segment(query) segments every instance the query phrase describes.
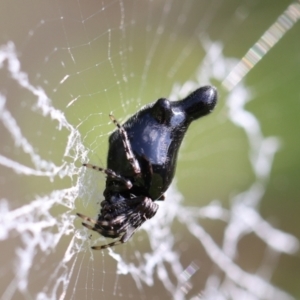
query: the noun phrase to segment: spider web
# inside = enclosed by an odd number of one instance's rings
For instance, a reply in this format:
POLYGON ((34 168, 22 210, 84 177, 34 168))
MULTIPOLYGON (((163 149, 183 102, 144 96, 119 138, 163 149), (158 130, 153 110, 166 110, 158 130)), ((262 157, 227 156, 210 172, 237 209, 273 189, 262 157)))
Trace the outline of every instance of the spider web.
POLYGON ((0 3, 0 118, 1 122, 0 169, 0 183, 1 299, 242 299, 294 299, 300 296, 298 285, 299 271, 299 231, 297 227, 296 200, 300 195, 297 184, 292 186, 289 175, 299 181, 298 146, 292 143, 297 137, 297 122, 287 122, 296 114, 299 71, 299 29, 300 3, 291 1, 150 1, 56 1, 32 3, 16 3, 6 0, 0 3), (214 114, 191 125, 181 149, 175 179, 155 217, 145 223, 127 244, 103 251, 92 251, 89 246, 108 243, 104 238, 83 228, 75 212, 97 217, 105 181, 104 175, 80 167, 84 161, 105 167, 108 135, 115 129, 107 117, 110 112, 121 122, 144 105, 161 97, 179 100, 198 87, 211 83, 219 89, 219 104, 214 114), (291 169, 279 169, 285 164, 291 169))

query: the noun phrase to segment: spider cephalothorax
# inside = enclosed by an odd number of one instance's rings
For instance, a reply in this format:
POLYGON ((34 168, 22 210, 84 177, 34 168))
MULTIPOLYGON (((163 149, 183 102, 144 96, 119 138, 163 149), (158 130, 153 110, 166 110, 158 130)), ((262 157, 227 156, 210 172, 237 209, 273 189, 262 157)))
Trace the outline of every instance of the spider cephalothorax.
POLYGON ((205 86, 196 90, 183 100, 177 101, 170 101, 163 98, 143 108, 121 125, 110 115, 111 119, 118 128, 109 138, 109 148, 107 160, 107 169, 89 164, 82 165, 107 174, 106 186, 104 193, 104 199, 101 203, 101 209, 97 221, 78 213, 77 215, 84 220, 83 225, 88 228, 106 237, 119 239, 106 245, 91 247, 95 249, 104 249, 128 241, 137 229, 148 219, 152 218, 156 213, 158 206, 155 201, 164 199, 164 193, 168 188, 174 176, 177 158, 177 154, 183 138, 191 122, 211 112, 215 107, 217 100, 217 93, 215 87, 205 86))

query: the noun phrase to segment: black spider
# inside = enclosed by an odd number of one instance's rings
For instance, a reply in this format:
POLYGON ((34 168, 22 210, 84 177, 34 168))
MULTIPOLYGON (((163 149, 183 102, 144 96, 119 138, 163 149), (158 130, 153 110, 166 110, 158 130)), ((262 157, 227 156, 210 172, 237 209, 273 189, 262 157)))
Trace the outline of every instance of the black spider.
POLYGON ((107 169, 89 164, 83 164, 83 166, 105 173, 107 177, 104 193, 104 199, 101 203, 101 209, 97 221, 78 213, 77 215, 84 220, 83 225, 88 228, 106 237, 119 239, 106 245, 91 247, 95 249, 104 249, 118 244, 127 242, 137 229, 148 219, 152 218, 156 213, 158 206, 154 201, 159 200, 164 200, 164 193, 170 185, 175 173, 177 154, 183 138, 189 126, 192 121, 208 114, 214 109, 217 101, 217 92, 215 88, 210 86, 205 86, 196 90, 183 100, 177 101, 172 101, 162 98, 153 103, 145 106, 121 126, 111 114, 111 119, 118 129, 112 133, 109 139, 109 148, 107 160, 107 169))

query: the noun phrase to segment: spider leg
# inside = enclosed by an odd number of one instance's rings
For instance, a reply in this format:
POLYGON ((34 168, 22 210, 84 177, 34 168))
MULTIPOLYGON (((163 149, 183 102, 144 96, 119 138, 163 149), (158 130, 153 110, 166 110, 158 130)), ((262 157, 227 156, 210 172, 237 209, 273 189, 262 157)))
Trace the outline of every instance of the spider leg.
POLYGON ((122 233, 118 233, 114 230, 113 229, 109 230, 104 229, 98 226, 94 226, 94 227, 90 225, 83 222, 82 225, 89 229, 99 233, 101 235, 105 237, 113 238, 117 238, 121 236, 122 233))
MULTIPOLYGON (((98 228, 99 228, 98 222, 95 220, 80 213, 77 213, 77 217, 78 216, 83 219, 83 220, 92 224, 93 225, 87 224, 89 223, 82 222, 82 225, 89 229, 94 231, 98 231, 99 232, 98 228)), ((101 232, 100 232, 101 234, 103 233, 101 232)))
POLYGON ((121 240, 117 240, 117 241, 104 245, 100 246, 92 246, 91 248, 94 250, 101 250, 115 246, 120 244, 124 242, 121 242, 121 240))
POLYGON ((97 224, 97 220, 96 222, 93 218, 92 220, 91 218, 84 215, 80 213, 76 213, 77 215, 78 216, 84 220, 85 221, 87 221, 93 224, 97 224))
POLYGON ((96 228, 86 223, 82 222, 82 225, 87 228, 94 231, 98 231, 95 229, 96 228))
POLYGON ((138 228, 130 227, 121 238, 121 239, 118 240, 108 244, 100 246, 92 246, 91 248, 94 250, 100 250, 109 248, 123 243, 127 242, 134 233, 138 228))
POLYGON ((95 231, 102 235, 107 237, 116 238, 120 236, 127 228, 129 224, 123 221, 127 219, 125 215, 121 216, 119 216, 110 221, 103 220, 99 221, 100 220, 97 221, 79 213, 76 214, 86 222, 82 222, 82 225, 87 228, 91 230, 95 231), (113 226, 124 223, 123 225, 118 228, 111 229, 113 226), (88 222, 92 224, 84 223, 88 222))
POLYGON ((110 178, 112 178, 123 183, 126 187, 127 189, 131 189, 132 188, 132 184, 130 180, 128 180, 122 176, 116 173, 112 170, 110 169, 105 169, 98 166, 92 165, 93 164, 88 164, 84 163, 83 166, 89 168, 93 169, 97 171, 99 171, 105 174, 110 178))
MULTIPOLYGON (((112 114, 109 115, 109 116, 113 123, 117 126, 120 133, 124 148, 126 156, 126 157, 128 161, 132 167, 135 174, 137 175, 141 173, 141 169, 140 165, 138 161, 135 157, 133 153, 129 139, 126 131, 122 125, 118 123, 118 122, 112 114)), ((107 175, 108 178, 110 178, 114 179, 123 183, 127 189, 131 189, 132 187, 132 182, 121 175, 117 173, 110 169, 105 169, 101 167, 95 165, 84 163, 83 166, 99 171, 107 175)))
POLYGON ((121 234, 120 233, 115 231, 116 230, 109 230, 103 229, 100 227, 96 225, 94 226, 92 226, 89 224, 82 222, 82 225, 90 230, 97 232, 101 235, 107 237, 113 238, 117 238, 120 237, 121 234))
POLYGON ((138 161, 135 157, 133 153, 129 139, 126 131, 123 126, 118 123, 118 122, 112 114, 109 115, 109 116, 113 123, 117 126, 122 138, 122 140, 126 155, 127 159, 131 165, 136 175, 141 173, 141 169, 138 161))
POLYGON ((97 250, 105 249, 120 244, 127 242, 141 225, 148 219, 152 218, 156 213, 159 206, 150 198, 141 196, 136 198, 126 199, 114 204, 103 204, 103 207, 107 205, 110 211, 115 211, 116 214, 108 214, 112 219, 104 219, 102 215, 99 215, 99 219, 95 220, 79 213, 76 214, 85 221, 81 224, 89 229, 97 232, 105 237, 116 238, 120 239, 108 244, 100 246, 93 246, 92 249, 97 250))
MULTIPOLYGON (((126 211, 126 215, 119 216, 116 218, 124 218, 125 222, 120 228, 113 230, 105 231, 106 235, 108 233, 121 234, 125 231, 124 235, 120 239, 108 244, 100 246, 93 246, 92 249, 97 250, 101 250, 127 242, 132 236, 135 232, 146 220, 151 218, 155 215, 157 210, 159 206, 149 198, 143 197, 138 197, 134 199, 127 199, 132 201, 131 205, 139 203, 134 208, 130 208, 126 211)), ((98 223, 100 226, 103 225, 103 221, 99 221, 98 223)), ((116 220, 112 220, 110 224, 114 224, 116 220)), ((99 232, 104 230, 95 230, 99 232)))
POLYGON ((145 197, 137 207, 136 210, 137 211, 140 213, 138 214, 143 216, 143 218, 149 219, 153 217, 156 213, 159 207, 155 202, 153 202, 151 198, 149 198, 145 197))

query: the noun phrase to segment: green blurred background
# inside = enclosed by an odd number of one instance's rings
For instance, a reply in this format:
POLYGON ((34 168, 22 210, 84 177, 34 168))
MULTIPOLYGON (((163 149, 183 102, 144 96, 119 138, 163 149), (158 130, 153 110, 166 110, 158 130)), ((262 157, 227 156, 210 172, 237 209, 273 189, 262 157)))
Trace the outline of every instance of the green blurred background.
MULTIPOLYGON (((36 96, 28 87, 24 87, 11 76, 7 59, 0 67, 0 92, 7 99, 3 105, 16 121, 24 137, 32 146, 34 152, 48 162, 52 162, 66 171, 67 176, 58 173, 53 176, 36 176, 19 172, 22 167, 2 162, 0 168, 1 199, 8 199, 10 210, 24 209, 33 199, 50 195, 53 191, 78 186, 82 188, 70 197, 68 205, 56 202, 48 212, 59 219, 79 211, 92 216, 96 215, 104 184, 104 177, 97 174, 85 179, 80 167, 82 161, 87 160, 105 167, 108 135, 114 128, 109 122, 108 114, 112 111, 119 121, 124 121, 140 107, 161 97, 169 97, 175 84, 182 85, 188 81, 197 81, 197 74, 221 65, 205 59, 211 55, 215 59, 232 59, 232 67, 238 62, 293 1, 195 1, 94 1, 18 2, 5 0, 0 3, 0 46, 2 54, 12 42, 22 69, 27 75, 31 86, 42 88, 50 99, 52 107, 62 112, 68 123, 80 136, 80 140, 66 148, 70 139, 71 127, 61 126, 63 119, 40 109, 36 96), (87 183, 82 187, 78 181, 87 183)), ((270 176, 265 186, 266 191, 257 208, 263 218, 277 228, 300 238, 299 220, 300 204, 299 116, 300 106, 300 24, 298 21, 245 77, 243 83, 250 93, 250 99, 245 108, 258 119, 264 137, 275 136, 280 140, 280 149, 275 155, 270 176)), ((219 69, 219 79, 207 74, 207 80, 219 89, 219 105, 212 115, 192 125, 179 155, 176 177, 177 188, 184 197, 184 206, 205 206, 215 199, 219 200, 225 208, 230 208, 233 197, 248 189, 255 180, 249 157, 250 147, 244 131, 230 121, 226 104, 229 94, 222 86, 220 78, 226 71, 219 69)), ((67 298, 81 299, 106 298, 160 299, 171 298, 158 277, 154 275, 154 287, 149 284, 137 289, 132 276, 116 275, 116 261, 106 253, 91 254, 86 243, 83 255, 79 250, 68 274, 67 298)), ((34 298, 41 285, 51 290, 48 280, 56 265, 61 262, 76 230, 81 228, 78 220, 70 219, 69 230, 57 228, 69 233, 62 237, 54 255, 44 257, 45 252, 39 248, 31 263, 42 273, 40 278, 29 271, 28 292, 12 292, 12 299, 34 298)), ((182 266, 194 259, 200 261, 201 269, 193 283, 195 287, 204 285, 206 278, 215 267, 185 227, 175 221, 172 230, 176 242, 174 251, 179 255, 182 266)), ((271 283, 288 292, 296 299, 300 299, 300 262, 299 251, 291 255, 280 255, 275 269, 271 273, 271 283)), ((15 269, 17 255, 11 250, 23 245, 20 230, 12 230, 1 240, 3 299, 8 299, 7 286, 18 280, 15 269)), ((237 262, 246 272, 257 273, 265 254, 265 244, 252 233, 240 240, 237 262)), ((9 130, 2 113, 0 155, 22 165, 35 168, 29 154, 19 145, 23 142, 9 130)), ((136 235, 132 243, 116 250, 127 263, 138 260, 135 251, 149 251, 147 236, 142 232, 136 235)), ((205 219, 202 224, 218 244, 222 244, 224 223, 205 219)))

